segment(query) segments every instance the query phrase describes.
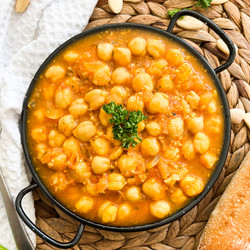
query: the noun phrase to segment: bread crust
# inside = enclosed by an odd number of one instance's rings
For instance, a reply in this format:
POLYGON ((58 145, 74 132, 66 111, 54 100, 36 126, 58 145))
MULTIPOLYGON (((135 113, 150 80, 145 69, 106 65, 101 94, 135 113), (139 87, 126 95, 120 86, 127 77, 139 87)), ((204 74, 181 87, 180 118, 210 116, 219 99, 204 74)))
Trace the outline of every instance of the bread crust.
POLYGON ((250 151, 249 151, 242 163, 223 194, 211 215, 202 235, 197 250, 244 250, 250 249, 250 151))

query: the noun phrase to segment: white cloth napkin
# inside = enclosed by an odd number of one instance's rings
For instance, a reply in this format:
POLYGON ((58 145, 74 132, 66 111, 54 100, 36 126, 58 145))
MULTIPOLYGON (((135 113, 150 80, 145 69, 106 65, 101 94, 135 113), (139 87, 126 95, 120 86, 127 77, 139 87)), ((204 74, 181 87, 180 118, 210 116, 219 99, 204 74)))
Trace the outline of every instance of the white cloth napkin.
MULTIPOLYGON (((0 140, 0 165, 2 169, 13 198, 25 187, 29 185, 30 179, 25 162, 20 141, 20 136, 18 124, 22 107, 23 98, 34 75, 41 63, 47 58, 49 54, 65 41, 71 37, 81 32, 87 24, 90 17, 96 4, 97 0, 32 0, 25 13, 19 14, 14 11, 15 0, 1 0, 0 17, 0 118, 2 125, 2 132, 0 140)), ((16 248, 9 225, 1 196, 0 197, 0 244, 11 250, 16 248)), ((34 205, 33 200, 30 193, 24 200, 24 209, 31 220, 35 222, 34 205)), ((35 235, 30 230, 29 234, 35 245, 35 235)))

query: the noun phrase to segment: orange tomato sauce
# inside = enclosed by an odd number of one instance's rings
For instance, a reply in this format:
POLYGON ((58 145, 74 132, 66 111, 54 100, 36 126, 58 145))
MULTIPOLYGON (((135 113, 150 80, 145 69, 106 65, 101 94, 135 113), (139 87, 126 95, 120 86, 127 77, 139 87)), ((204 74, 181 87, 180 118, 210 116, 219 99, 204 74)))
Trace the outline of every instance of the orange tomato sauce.
POLYGON ((202 192, 218 161, 222 147, 224 124, 221 103, 216 89, 211 78, 201 64, 184 48, 172 41, 155 33, 139 30, 122 29, 103 32, 77 41, 59 53, 43 72, 38 80, 30 97, 27 123, 28 145, 34 166, 42 181, 53 196, 65 206, 82 217, 95 222, 117 226, 132 226, 150 223, 163 219, 179 210, 191 201, 194 197, 202 192), (138 134, 143 141, 136 146, 125 149, 121 147, 121 142, 113 139, 112 126, 109 122, 110 117, 102 110, 102 106, 113 101, 129 110, 140 110, 148 117, 138 125, 138 134))

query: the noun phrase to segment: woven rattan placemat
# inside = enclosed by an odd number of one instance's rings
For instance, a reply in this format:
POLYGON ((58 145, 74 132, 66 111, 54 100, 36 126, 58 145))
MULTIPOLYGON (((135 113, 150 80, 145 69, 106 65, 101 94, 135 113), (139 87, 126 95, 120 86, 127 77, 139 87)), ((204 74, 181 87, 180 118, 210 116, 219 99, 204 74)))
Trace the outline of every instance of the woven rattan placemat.
MULTIPOLYGON (((230 108, 238 108, 250 113, 250 0, 232 0, 223 4, 213 5, 207 9, 203 9, 195 7, 197 1, 189 0, 148 0, 144 1, 136 0, 124 0, 123 10, 119 15, 114 15, 109 8, 107 4, 108 0, 100 0, 97 5, 94 11, 87 28, 98 26, 111 23, 120 23, 129 22, 150 25, 163 29, 167 28, 169 21, 168 10, 176 8, 190 8, 199 12, 211 19, 226 32, 238 48, 237 56, 234 63, 226 70, 219 74, 221 82, 226 92, 230 108)), ((101 230, 86 226, 85 231, 78 245, 72 248, 76 250, 81 249, 87 250, 102 249, 135 249, 139 250, 160 249, 164 250, 177 249, 185 249, 189 250, 196 249, 199 239, 211 213, 234 174, 250 148, 250 132, 243 120, 241 123, 232 126, 231 135, 231 144, 228 156, 223 170, 215 185, 203 200, 193 209, 178 220, 159 228, 147 231, 128 233, 110 232, 101 230)), ((40 190, 36 190, 33 194, 35 202, 36 216, 36 223, 41 229, 56 240, 66 242, 74 237, 78 223, 55 207, 44 197, 40 190)), ((174 33, 188 42, 203 55, 214 68, 227 58, 217 47, 216 43, 218 36, 205 25, 198 31, 183 30, 177 26, 174 29, 174 33)), ((37 237, 37 249, 57 249, 48 245, 41 239, 37 237)))

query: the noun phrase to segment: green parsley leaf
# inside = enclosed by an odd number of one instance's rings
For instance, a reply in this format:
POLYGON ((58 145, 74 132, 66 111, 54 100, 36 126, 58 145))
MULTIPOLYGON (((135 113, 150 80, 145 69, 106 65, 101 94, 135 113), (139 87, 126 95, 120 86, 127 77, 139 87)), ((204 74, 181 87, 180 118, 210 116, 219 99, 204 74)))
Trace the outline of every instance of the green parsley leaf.
POLYGON ((116 105, 115 102, 111 102, 108 104, 102 106, 103 110, 108 114, 112 114, 112 119, 109 120, 110 123, 113 124, 113 138, 116 140, 120 140, 122 143, 122 147, 128 149, 130 145, 134 147, 139 143, 142 141, 138 134, 137 129, 138 131, 138 123, 147 118, 141 111, 131 111, 129 112, 120 105, 116 105))
POLYGON ((205 8, 209 7, 212 0, 198 0, 198 3, 194 6, 199 7, 205 8))
POLYGON ((176 9, 178 8, 171 10, 168 11, 168 15, 172 18, 175 14, 181 10, 182 9, 176 9))

